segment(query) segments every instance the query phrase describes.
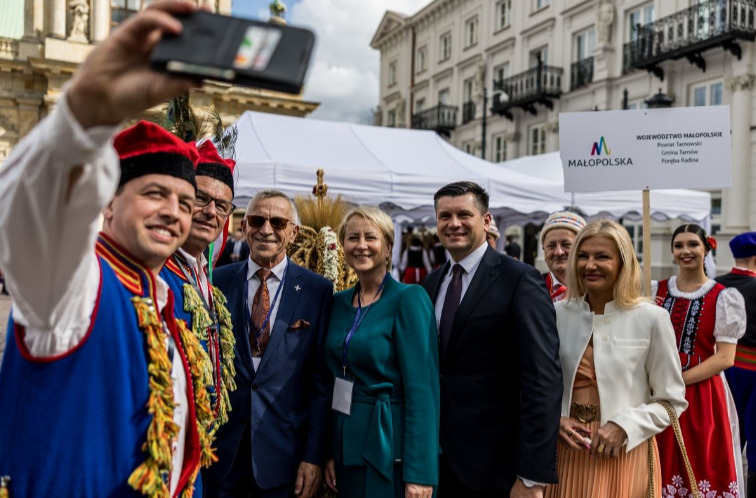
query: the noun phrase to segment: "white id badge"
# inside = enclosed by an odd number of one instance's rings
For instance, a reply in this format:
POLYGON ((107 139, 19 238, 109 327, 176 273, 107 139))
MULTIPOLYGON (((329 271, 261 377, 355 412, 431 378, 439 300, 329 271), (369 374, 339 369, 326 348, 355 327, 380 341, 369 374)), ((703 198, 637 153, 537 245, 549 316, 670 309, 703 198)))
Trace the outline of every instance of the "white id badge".
POLYGON ((332 405, 332 409, 346 415, 351 415, 352 396, 354 384, 354 380, 348 376, 346 377, 348 378, 336 377, 335 380, 332 405))

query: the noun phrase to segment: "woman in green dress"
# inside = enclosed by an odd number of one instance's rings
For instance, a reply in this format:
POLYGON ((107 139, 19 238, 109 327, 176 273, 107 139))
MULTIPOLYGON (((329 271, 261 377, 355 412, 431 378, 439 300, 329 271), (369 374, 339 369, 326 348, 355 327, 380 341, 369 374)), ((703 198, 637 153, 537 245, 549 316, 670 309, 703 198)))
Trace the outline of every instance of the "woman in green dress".
POLYGON ((358 274, 359 282, 355 287, 336 294, 325 349, 326 362, 335 379, 331 429, 331 458, 326 465, 326 483, 342 498, 432 498, 438 481, 439 429, 439 382, 437 325, 431 301, 421 286, 401 284, 389 275, 394 229, 390 218, 377 208, 362 206, 347 214, 338 231, 347 263, 358 274))

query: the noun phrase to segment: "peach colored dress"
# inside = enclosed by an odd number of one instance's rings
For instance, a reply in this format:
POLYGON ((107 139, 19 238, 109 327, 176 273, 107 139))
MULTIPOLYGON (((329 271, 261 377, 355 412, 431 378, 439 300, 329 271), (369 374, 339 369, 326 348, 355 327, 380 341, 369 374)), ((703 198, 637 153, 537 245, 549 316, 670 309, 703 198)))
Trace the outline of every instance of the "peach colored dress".
MULTIPOLYGON (((545 494, 546 498, 584 498, 601 497, 624 498, 646 498, 648 485, 648 443, 641 444, 628 453, 623 452, 618 458, 609 458, 601 459, 591 458, 588 451, 570 449, 560 443, 558 447, 558 461, 557 468, 559 483, 547 486, 545 494)), ((593 346, 589 343, 578 367, 573 389, 573 403, 598 405, 600 414, 599 396, 594 365, 593 346)), ((655 484, 656 497, 661 497, 660 471, 658 451, 654 440, 655 484)), ((600 428, 600 421, 596 420, 587 424, 593 435, 600 428)))

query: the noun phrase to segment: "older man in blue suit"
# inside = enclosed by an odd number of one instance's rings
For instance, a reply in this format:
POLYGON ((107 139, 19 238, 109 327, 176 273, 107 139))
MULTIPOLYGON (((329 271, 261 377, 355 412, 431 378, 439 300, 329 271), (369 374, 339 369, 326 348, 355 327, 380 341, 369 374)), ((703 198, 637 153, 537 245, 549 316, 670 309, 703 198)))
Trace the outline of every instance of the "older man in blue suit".
POLYGON ((249 204, 242 226, 250 251, 250 259, 219 268, 213 275, 214 283, 227 297, 236 339, 236 390, 231 395, 230 421, 218 430, 216 444, 219 461, 202 474, 207 498, 310 498, 320 484, 332 381, 325 366, 322 349, 332 307, 333 287, 326 279, 291 262, 286 255, 286 248, 295 238, 299 229, 296 209, 292 201, 279 190, 260 191, 249 204))

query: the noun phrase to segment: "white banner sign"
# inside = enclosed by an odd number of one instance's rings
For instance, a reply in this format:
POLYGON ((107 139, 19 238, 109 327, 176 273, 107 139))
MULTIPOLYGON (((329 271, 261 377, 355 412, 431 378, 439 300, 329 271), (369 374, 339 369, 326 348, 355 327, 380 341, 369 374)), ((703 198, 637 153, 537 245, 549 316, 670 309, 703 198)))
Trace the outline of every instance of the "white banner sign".
POLYGON ((567 113, 559 115, 560 153, 563 165, 565 192, 577 192, 684 188, 726 188, 731 186, 731 146, 729 106, 696 107, 567 113))

